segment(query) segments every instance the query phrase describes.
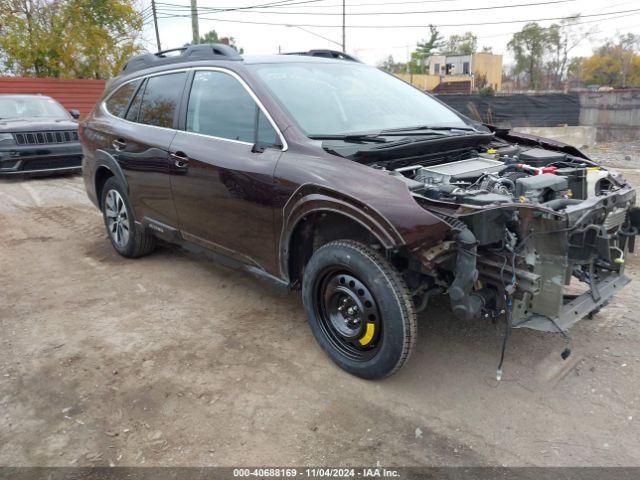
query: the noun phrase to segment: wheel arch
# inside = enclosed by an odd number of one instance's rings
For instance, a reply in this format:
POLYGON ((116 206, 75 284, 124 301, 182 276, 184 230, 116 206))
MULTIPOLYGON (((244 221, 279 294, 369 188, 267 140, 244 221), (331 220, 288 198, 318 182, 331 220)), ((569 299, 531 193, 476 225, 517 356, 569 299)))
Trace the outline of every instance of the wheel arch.
POLYGON ((99 208, 102 208, 102 190, 109 177, 116 177, 125 189, 128 195, 129 191, 128 183, 124 174, 118 162, 109 154, 103 151, 98 151, 96 154, 96 165, 93 177, 94 185, 99 208))
POLYGON ((292 197, 284 208, 284 218, 279 247, 280 269, 282 277, 286 278, 293 289, 299 286, 304 267, 315 250, 324 244, 334 240, 357 240, 367 244, 375 244, 386 251, 404 245, 403 239, 394 227, 381 215, 372 208, 346 196, 320 187, 303 186, 292 197))

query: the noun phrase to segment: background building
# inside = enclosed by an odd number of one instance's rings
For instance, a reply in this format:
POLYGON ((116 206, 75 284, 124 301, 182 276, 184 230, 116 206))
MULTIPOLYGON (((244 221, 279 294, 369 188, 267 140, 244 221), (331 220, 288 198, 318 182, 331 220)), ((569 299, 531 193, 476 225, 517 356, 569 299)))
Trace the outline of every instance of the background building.
POLYGON ((470 93, 488 88, 499 92, 502 88, 502 55, 487 53, 476 53, 467 55, 432 55, 426 59, 426 74, 403 73, 398 76, 424 90, 437 92, 442 90, 452 93, 470 93))

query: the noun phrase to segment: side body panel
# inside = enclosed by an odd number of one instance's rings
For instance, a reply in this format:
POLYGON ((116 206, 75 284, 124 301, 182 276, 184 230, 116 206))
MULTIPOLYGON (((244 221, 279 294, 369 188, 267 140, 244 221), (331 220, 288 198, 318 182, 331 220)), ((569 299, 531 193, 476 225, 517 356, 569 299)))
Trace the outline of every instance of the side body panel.
POLYGON ((262 268, 271 273, 277 272, 272 246, 274 241, 273 173, 281 151, 269 148, 260 153, 252 152, 252 145, 245 142, 230 141, 186 132, 178 132, 171 146, 171 151, 184 153, 189 159, 188 164, 171 176, 172 190, 179 220, 179 226, 185 239, 226 254, 251 265, 262 268))
POLYGON ((275 176, 276 228, 279 234, 276 252, 279 259, 280 275, 284 278, 288 277, 287 269, 289 240, 298 222, 306 215, 313 212, 329 211, 341 214, 364 226, 388 249, 408 248, 412 250, 439 244, 451 229, 448 225, 416 203, 403 181, 393 178, 387 171, 377 170, 361 164, 325 153, 320 149, 298 149, 292 141, 293 149, 284 153, 278 163, 275 176))
MULTIPOLYGON (((172 201, 170 184, 171 164, 168 154, 169 146, 175 135, 175 130, 142 125, 111 116, 99 105, 92 116, 84 122, 81 131, 85 154, 85 182, 90 192, 95 192, 95 168, 104 163, 103 159, 113 159, 124 174, 129 195, 136 219, 141 220, 145 217, 152 218, 168 225, 177 225, 177 216, 172 201), (120 142, 122 147, 116 148, 116 142, 120 142)), ((106 167, 111 169, 107 160, 106 167)))

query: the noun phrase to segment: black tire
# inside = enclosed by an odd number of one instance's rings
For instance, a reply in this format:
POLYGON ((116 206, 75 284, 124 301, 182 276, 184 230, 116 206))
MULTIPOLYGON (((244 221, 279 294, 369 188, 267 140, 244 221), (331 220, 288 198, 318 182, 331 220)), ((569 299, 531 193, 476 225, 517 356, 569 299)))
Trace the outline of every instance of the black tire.
MULTIPOLYGON (((141 226, 134 221, 133 212, 125 190, 118 180, 114 177, 110 177, 105 183, 102 190, 102 195, 101 202, 104 222, 110 241, 117 252, 124 257, 133 258, 141 257, 150 253, 156 248, 156 237, 149 233, 141 226), (117 192, 117 195, 122 201, 124 205, 120 206, 126 214, 121 218, 126 219, 128 227, 128 232, 125 241, 122 236, 118 237, 110 226, 110 218, 113 218, 108 204, 110 195, 116 195, 109 192, 117 192)), ((124 224, 123 222, 120 231, 124 232, 124 224)))
POLYGON ((407 287, 400 273, 377 251, 355 241, 341 240, 328 243, 315 251, 305 268, 302 286, 302 294, 304 306, 312 332, 320 345, 334 362, 347 372, 365 379, 379 379, 393 374, 405 363, 411 352, 417 333, 417 322, 413 304, 407 287))

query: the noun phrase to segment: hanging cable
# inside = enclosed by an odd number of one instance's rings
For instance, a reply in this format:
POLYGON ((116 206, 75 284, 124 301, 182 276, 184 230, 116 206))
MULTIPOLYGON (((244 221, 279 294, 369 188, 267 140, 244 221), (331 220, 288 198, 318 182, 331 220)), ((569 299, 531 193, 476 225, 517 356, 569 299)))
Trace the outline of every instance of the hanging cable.
MULTIPOLYGON (((547 21, 564 19, 565 17, 553 17, 530 19, 482 22, 474 23, 440 24, 434 25, 437 27, 455 27, 470 26, 493 25, 547 21)), ((226 19, 200 16, 201 20, 210 20, 218 22, 261 25, 282 26, 293 25, 290 23, 281 23, 226 19)), ((387 24, 383 25, 350 25, 349 29, 373 29, 416 28, 426 28, 426 25, 392 25, 387 24)), ((583 15, 582 18, 591 17, 597 17, 625 13, 635 13, 640 12, 640 8, 622 11, 610 12, 599 14, 583 15)), ((296 24, 296 26, 322 28, 342 28, 342 25, 320 24, 296 24)), ((165 13, 162 18, 173 18, 190 17, 190 15, 169 14, 165 13)))
MULTIPOLYGON (((347 12, 346 16, 367 16, 390 15, 406 15, 463 12, 500 10, 502 9, 519 8, 544 5, 573 2, 576 0, 549 0, 549 1, 530 3, 513 4, 496 6, 466 8, 417 11, 361 12, 347 12)), ((274 15, 294 15, 317 16, 342 16, 341 12, 298 12, 271 10, 273 11, 253 10, 250 13, 256 13, 274 15)), ((211 11, 222 14, 223 10, 204 7, 200 7, 200 11, 211 11)), ((181 11, 188 10, 188 7, 180 5, 175 5, 173 9, 181 11)))

